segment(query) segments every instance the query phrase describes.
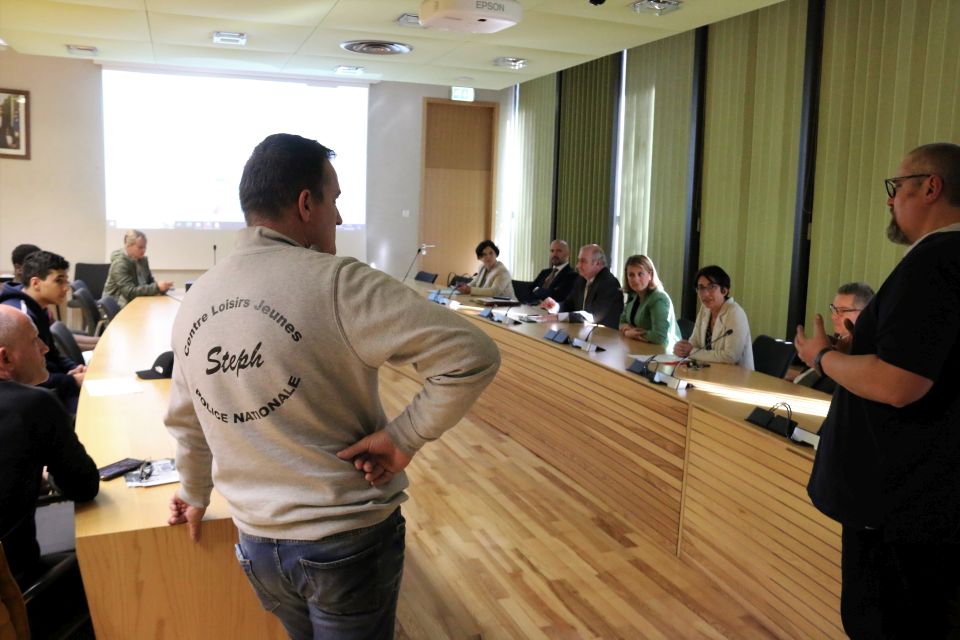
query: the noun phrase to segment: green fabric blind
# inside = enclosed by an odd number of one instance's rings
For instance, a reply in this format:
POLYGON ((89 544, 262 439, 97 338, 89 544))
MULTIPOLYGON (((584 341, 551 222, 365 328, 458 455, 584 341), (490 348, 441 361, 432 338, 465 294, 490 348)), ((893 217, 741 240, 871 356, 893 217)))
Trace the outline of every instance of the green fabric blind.
POLYGON ((620 278, 627 256, 643 253, 652 259, 676 309, 679 309, 682 288, 684 239, 687 231, 684 222, 688 168, 687 150, 689 146, 692 87, 694 36, 693 31, 628 50, 625 72, 623 140, 615 274, 620 278))
POLYGON ((816 312, 823 314, 829 328, 827 307, 839 285, 851 281, 866 281, 877 289, 903 254, 903 249, 886 240, 885 228, 890 218, 882 179, 892 176, 903 156, 914 147, 933 141, 960 141, 960 57, 957 52, 957 35, 960 31, 960 3, 948 0, 905 2, 898 0, 832 0, 826 7, 821 94, 807 311, 808 326, 816 312))
POLYGON ((733 296, 740 302, 748 315, 753 336, 764 334, 781 337, 786 323, 795 207, 806 12, 806 0, 788 1, 710 26, 709 35, 701 231, 700 265, 718 264, 731 275, 733 296))
POLYGON ((514 278, 520 280, 532 280, 547 263, 553 205, 554 168, 556 131, 557 75, 553 74, 520 84, 519 91, 516 150, 518 154, 519 182, 517 186, 519 203, 513 229, 513 261, 511 272, 514 278))
POLYGON ((556 209, 557 237, 568 241, 573 259, 580 246, 590 243, 600 244, 609 255, 610 250, 611 210, 611 187, 614 137, 621 54, 616 54, 561 71, 558 176, 556 209))

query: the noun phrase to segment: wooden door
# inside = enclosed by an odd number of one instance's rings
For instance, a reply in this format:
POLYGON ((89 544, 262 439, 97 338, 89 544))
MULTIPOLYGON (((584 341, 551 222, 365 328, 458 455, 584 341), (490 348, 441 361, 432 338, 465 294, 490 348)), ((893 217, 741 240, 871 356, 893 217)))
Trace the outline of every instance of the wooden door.
POLYGON ((477 244, 491 235, 494 200, 496 141, 498 103, 465 103, 426 98, 424 110, 423 160, 419 242, 435 245, 420 261, 420 269, 439 274, 438 283, 445 283, 449 273, 473 274, 479 265, 474 250, 477 244))

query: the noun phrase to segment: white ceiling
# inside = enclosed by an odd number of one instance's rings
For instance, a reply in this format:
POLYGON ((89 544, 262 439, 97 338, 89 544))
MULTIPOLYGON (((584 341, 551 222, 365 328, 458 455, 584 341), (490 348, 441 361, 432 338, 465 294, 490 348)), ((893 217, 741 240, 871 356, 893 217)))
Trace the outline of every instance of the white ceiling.
POLYGON ((520 0, 525 14, 519 25, 494 34, 468 34, 402 27, 395 23, 400 14, 418 12, 420 0, 0 0, 0 37, 17 53, 68 57, 67 44, 96 46, 100 52, 94 59, 104 65, 138 65, 237 73, 336 78, 333 69, 339 65, 363 66, 365 81, 386 80, 499 89, 603 56, 776 3, 782 0, 684 0, 683 9, 660 17, 634 13, 628 0, 609 0, 601 6, 593 6, 586 0, 520 0), (346 52, 339 47, 340 42, 358 39, 394 40, 413 46, 413 52, 400 56, 371 56, 346 52), (213 31, 234 31, 248 33, 247 47, 216 46, 210 41, 213 31), (493 59, 502 56, 523 57, 530 63, 519 72, 493 66, 493 59))

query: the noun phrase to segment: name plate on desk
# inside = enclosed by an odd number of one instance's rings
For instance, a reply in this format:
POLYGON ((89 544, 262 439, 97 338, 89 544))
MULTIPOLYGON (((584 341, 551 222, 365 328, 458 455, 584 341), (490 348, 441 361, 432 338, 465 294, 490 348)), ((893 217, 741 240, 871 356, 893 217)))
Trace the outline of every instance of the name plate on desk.
POLYGON ((481 318, 492 319, 493 317, 493 313, 492 308, 484 308, 480 313, 479 315, 481 318))
POLYGON ((606 349, 594 343, 576 338, 572 340, 572 345, 574 348, 578 348, 586 352, 602 352, 606 349))
POLYGON ((544 339, 560 344, 566 344, 570 341, 567 332, 560 330, 550 330, 544 335, 544 339))

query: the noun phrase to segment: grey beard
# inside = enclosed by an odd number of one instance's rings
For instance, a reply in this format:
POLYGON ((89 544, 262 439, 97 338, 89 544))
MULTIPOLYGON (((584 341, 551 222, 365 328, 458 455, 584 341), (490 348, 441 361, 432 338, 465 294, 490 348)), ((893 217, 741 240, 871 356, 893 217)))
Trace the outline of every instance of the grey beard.
POLYGON ((891 219, 886 229, 886 234, 888 239, 895 244, 910 245, 911 243, 897 223, 895 218, 891 212, 891 219))

